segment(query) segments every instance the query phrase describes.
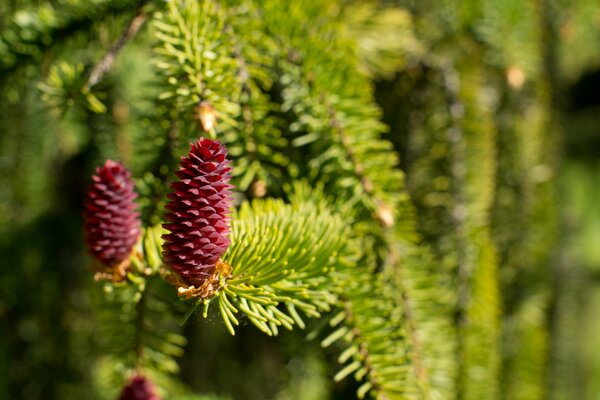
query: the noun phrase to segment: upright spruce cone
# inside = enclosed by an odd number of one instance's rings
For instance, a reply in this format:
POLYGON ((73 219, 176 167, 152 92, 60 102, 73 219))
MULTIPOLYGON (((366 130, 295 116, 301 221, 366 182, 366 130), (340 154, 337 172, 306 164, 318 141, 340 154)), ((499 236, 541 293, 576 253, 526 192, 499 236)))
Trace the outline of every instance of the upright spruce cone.
POLYGON ((135 375, 131 380, 123 389, 119 398, 119 400, 160 400, 159 396, 156 393, 154 385, 146 377, 139 375, 135 375))
POLYGON ((166 206, 167 212, 165 216, 168 223, 163 226, 172 233, 164 235, 163 253, 165 261, 183 280, 185 284, 199 288, 209 286, 206 290, 192 295, 204 297, 211 294, 213 289, 211 285, 215 280, 215 267, 221 266, 220 259, 229 245, 229 215, 231 200, 230 169, 226 148, 217 141, 203 138, 192 144, 188 157, 181 157, 179 170, 175 174, 180 179, 171 185, 172 193, 168 196, 170 200, 166 206))
POLYGON ((92 177, 93 182, 87 194, 84 211, 86 240, 90 254, 107 267, 112 268, 117 266, 127 260, 140 234, 140 228, 139 213, 135 211, 137 207, 135 201, 137 195, 134 191, 134 185, 129 171, 120 164, 108 159, 103 166, 96 169, 96 174, 92 177))

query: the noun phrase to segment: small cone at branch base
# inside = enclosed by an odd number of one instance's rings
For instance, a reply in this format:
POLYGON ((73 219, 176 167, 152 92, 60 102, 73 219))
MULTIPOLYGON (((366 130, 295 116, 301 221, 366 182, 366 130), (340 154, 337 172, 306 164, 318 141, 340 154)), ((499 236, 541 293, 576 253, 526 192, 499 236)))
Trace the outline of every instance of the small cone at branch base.
POLYGON ((161 400, 159 396, 156 394, 156 390, 154 386, 151 381, 147 378, 141 375, 135 375, 131 380, 123 389, 120 395, 119 400, 161 400))

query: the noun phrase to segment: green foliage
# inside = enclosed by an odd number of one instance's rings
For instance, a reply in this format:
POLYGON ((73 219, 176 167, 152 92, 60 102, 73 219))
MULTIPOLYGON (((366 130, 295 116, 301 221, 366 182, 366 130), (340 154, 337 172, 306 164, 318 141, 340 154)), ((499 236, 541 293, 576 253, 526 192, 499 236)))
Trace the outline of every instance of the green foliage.
POLYGON ((347 262, 345 252, 347 229, 341 219, 327 210, 323 204, 306 202, 288 205, 276 200, 256 200, 251 204, 245 203, 233 217, 231 245, 223 259, 232 269, 231 276, 222 280, 221 287, 215 297, 203 300, 205 318, 211 301, 217 300, 221 315, 230 333, 234 334, 233 326, 240 323, 235 316, 240 310, 258 328, 269 335, 276 335, 280 326, 291 329, 294 324, 304 329, 305 324, 298 311, 310 317, 319 317, 321 312, 330 310, 332 304, 336 302, 335 289, 336 284, 331 276, 341 272, 347 262), (286 306, 284 311, 278 306, 286 306))
POLYGON ((73 106, 78 96, 84 96, 88 107, 95 112, 100 113, 106 112, 106 108, 102 102, 93 94, 88 92, 84 95, 81 88, 84 86, 86 77, 83 73, 85 67, 81 64, 71 65, 64 61, 52 67, 47 82, 40 85, 40 89, 43 93, 42 99, 50 106, 66 112, 70 106, 73 106))
POLYGON ((109 399, 114 397, 134 371, 147 375, 162 388, 178 388, 172 379, 180 370, 175 358, 182 356, 187 339, 181 335, 179 322, 181 310, 176 307, 176 296, 171 287, 157 275, 162 265, 160 253, 162 230, 160 226, 145 229, 136 250, 131 257, 133 267, 128 274, 128 280, 123 282, 98 284, 96 289, 95 314, 99 328, 98 337, 98 344, 104 355, 98 362, 98 372, 103 378, 99 381, 105 386, 103 391, 109 399))
POLYGON ((396 7, 386 7, 373 1, 352 2, 344 8, 344 20, 347 25, 346 35, 352 35, 358 46, 358 55, 360 59, 360 66, 371 76, 388 80, 392 79, 396 72, 405 68, 416 58, 422 58, 425 48, 416 36, 413 17, 408 10, 396 7))
POLYGON ((490 213, 495 191, 493 176, 495 172, 495 131, 492 118, 493 99, 486 98, 483 91, 482 70, 471 61, 464 61, 458 70, 459 88, 456 101, 465 107, 465 114, 457 118, 457 132, 454 168, 464 168, 465 172, 458 180, 459 187, 455 195, 455 211, 457 240, 460 247, 457 266, 459 291, 458 308, 463 324, 464 339, 460 344, 463 386, 466 398, 496 398, 498 394, 499 341, 501 305, 499 295, 496 249, 489 235, 490 213))
MULTIPOLYGON (((284 30, 298 21, 274 25, 279 19, 307 18, 302 9, 295 10, 273 19, 272 29, 291 56, 280 65, 284 75, 281 82, 284 108, 294 120, 290 127, 294 145, 307 148, 309 153, 320 155, 307 161, 308 176, 323 185, 325 192, 347 199, 345 205, 354 219, 353 230, 358 237, 369 237, 360 248, 374 249, 375 257, 369 253, 358 262, 362 267, 346 278, 348 290, 344 292, 345 302, 339 307, 343 310, 333 325, 346 322, 327 337, 324 344, 345 337, 352 345, 341 357, 342 363, 351 360, 337 375, 337 380, 353 373, 358 380, 365 380, 357 393, 364 397, 370 390, 378 398, 419 395, 443 398, 452 392, 452 352, 439 351, 429 338, 432 329, 448 327, 447 315, 438 316, 430 311, 449 299, 430 290, 424 285, 423 276, 412 268, 400 268, 404 263, 416 238, 412 213, 403 188, 403 175, 396 168, 398 161, 390 143, 380 138, 384 128, 378 121, 379 111, 372 106, 367 81, 351 66, 356 63, 354 46, 331 28, 335 23, 318 25, 302 35, 295 31, 291 36, 284 30), (310 40, 329 36, 327 45, 338 51, 328 51, 310 40), (378 278, 371 276, 383 260, 387 277, 378 278), (375 300, 366 300, 367 293, 386 293, 375 300), (418 321, 431 320, 431 327, 421 326, 418 321), (385 347, 381 346, 381 337, 387 337, 385 347)), ((435 268, 431 268, 430 282, 438 283, 435 268)), ((450 342, 453 338, 451 329, 442 330, 450 342)))
MULTIPOLYGON (((189 141, 198 134, 196 128, 190 128, 194 108, 201 101, 207 102, 216 112, 218 123, 216 127, 220 139, 227 144, 230 155, 239 167, 233 170, 234 180, 241 191, 249 190, 252 183, 259 182, 280 192, 288 161, 284 153, 287 143, 279 131, 280 121, 272 115, 274 106, 264 92, 270 89, 273 78, 266 72, 272 62, 268 56, 275 48, 271 38, 261 34, 259 19, 255 8, 249 4, 235 5, 229 10, 214 2, 186 2, 183 8, 175 2, 168 2, 166 11, 158 14, 153 25, 158 42, 155 48, 155 65, 163 77, 165 89, 158 96, 159 100, 175 107, 170 110, 171 119, 180 111, 188 123, 178 120, 180 130, 189 141), (226 11, 231 15, 229 20, 226 11)), ((209 134, 214 135, 211 127, 209 134)))
POLYGON ((221 119, 230 124, 239 111, 238 99, 240 90, 236 75, 236 61, 233 55, 233 48, 228 36, 223 34, 225 19, 224 11, 213 1, 198 2, 186 1, 183 7, 175 1, 168 1, 164 13, 158 13, 155 17, 153 27, 161 44, 154 50, 159 57, 155 63, 157 70, 161 72, 171 88, 159 95, 159 100, 173 100, 168 103, 176 106, 178 111, 187 110, 190 118, 189 112, 201 101, 208 101, 218 112, 221 119))
POLYGON ((353 374, 356 380, 364 381, 356 393, 359 398, 364 398, 369 391, 373 391, 376 398, 404 398, 401 396, 414 396, 419 392, 414 392, 414 382, 405 381, 411 377, 409 365, 404 365, 408 357, 406 353, 405 332, 401 310, 393 306, 393 293, 385 283, 383 276, 374 279, 365 274, 356 272, 347 278, 348 285, 341 310, 330 319, 329 324, 335 330, 320 342, 324 346, 328 346, 337 340, 342 339, 346 342, 348 347, 340 354, 338 361, 345 365, 333 378, 338 381, 353 374))
MULTIPOLYGON (((308 357, 292 361, 301 364, 289 387, 272 391, 280 399, 369 397, 379 399, 543 399, 557 386, 558 399, 573 386, 563 368, 548 369, 548 360, 562 360, 569 351, 569 320, 556 318, 553 338, 550 334, 549 314, 574 310, 575 273, 557 271, 570 278, 563 297, 550 297, 558 225, 554 185, 558 144, 553 106, 556 31, 580 44, 596 37, 594 14, 599 10, 588 0, 576 5, 548 4, 542 1, 426 1, 364 2, 251 0, 87 1, 72 0, 14 9, 17 2, 0 8, 13 16, 0 23, 0 84, 7 94, 0 102, 0 163, 14 179, 0 177, 0 222, 25 224, 46 212, 78 207, 84 177, 98 160, 118 157, 134 170, 144 232, 130 259, 131 267, 124 282, 97 283, 92 293, 93 355, 79 357, 94 370, 87 379, 101 398, 113 399, 132 372, 145 373, 156 383, 165 399, 225 399, 228 394, 194 395, 185 387, 200 379, 193 368, 203 362, 226 376, 251 335, 247 320, 281 349, 288 343, 280 328, 311 327, 313 318, 322 320, 308 337, 319 338, 323 352, 340 363, 332 390, 322 378, 331 369, 308 357), (163 210, 177 161, 201 134, 223 141, 228 149, 236 193, 231 218, 231 245, 217 265, 218 283, 210 297, 193 301, 185 316, 161 255, 163 210), (234 350, 205 361, 197 349, 217 343, 212 329, 200 344, 192 332, 206 328, 195 315, 199 309, 207 323, 223 321, 234 350), (56 185, 56 201, 39 202, 56 185), (56 165, 70 171, 51 181, 56 165), (551 19, 562 8, 576 14, 551 19), (195 350, 188 356, 184 347, 189 340, 195 350), (76 193, 65 194, 60 179, 76 193), (549 373, 559 378, 548 389, 549 373)), ((239 385, 258 376, 272 382, 287 361, 273 350, 269 369, 254 368, 253 360, 242 360, 254 374, 226 378, 239 385)), ((581 72, 580 60, 593 65, 597 57, 586 54, 559 62, 569 80, 581 72)), ((15 285, 0 303, 0 318, 23 297, 35 295, 15 285)), ((0 348, 11 348, 12 329, 0 348)), ((16 331, 32 332, 26 319, 16 331)), ((0 390, 17 392, 0 379, 0 390)), ((2 226, 0 240, 12 231, 2 226)), ((25 246, 30 257, 43 257, 25 246)), ((77 393, 71 386, 59 393, 77 393)))
POLYGON ((91 23, 100 16, 115 15, 140 6, 145 2, 137 1, 122 1, 96 0, 87 2, 73 2, 70 6, 57 8, 47 3, 31 10, 20 10, 15 13, 11 21, 4 27, 0 44, 0 70, 3 74, 12 72, 20 66, 26 63, 40 60, 46 51, 81 30, 89 29, 91 23))

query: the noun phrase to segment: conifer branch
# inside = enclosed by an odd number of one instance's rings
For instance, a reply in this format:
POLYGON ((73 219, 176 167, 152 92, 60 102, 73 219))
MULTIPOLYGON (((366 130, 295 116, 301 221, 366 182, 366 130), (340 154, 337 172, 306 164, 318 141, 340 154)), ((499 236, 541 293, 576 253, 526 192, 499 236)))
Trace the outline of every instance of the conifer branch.
POLYGON ((155 66, 166 82, 166 90, 159 94, 159 99, 169 102, 185 115, 202 102, 217 111, 220 120, 227 126, 236 126, 235 119, 239 113, 239 85, 236 74, 236 61, 233 56, 232 44, 228 34, 224 34, 225 22, 224 11, 213 1, 198 2, 186 1, 182 5, 172 0, 167 2, 165 11, 155 14, 153 26, 158 42, 154 49, 156 56, 153 61, 155 66))
MULTIPOLYGON (((336 116, 336 112, 332 105, 325 99, 324 101, 329 113, 331 124, 339 136, 348 158, 354 167, 354 172, 365 193, 372 197, 373 193, 373 184, 365 175, 364 167, 361 162, 357 159, 356 155, 351 146, 349 139, 340 122, 336 116)), ((323 93, 321 97, 324 97, 323 93)))
MULTIPOLYGON (((491 208, 495 186, 494 176, 495 166, 495 131, 491 121, 491 103, 484 100, 478 92, 483 75, 478 64, 462 58, 456 67, 449 66, 443 71, 449 103, 449 113, 453 121, 449 134, 454 192, 453 197, 454 209, 452 214, 457 255, 457 324, 460 331, 458 344, 459 366, 459 391, 466 399, 484 396, 496 396, 498 392, 499 330, 500 326, 499 313, 500 308, 498 284, 496 252, 489 229, 491 208), (487 374, 487 380, 476 374, 483 368, 487 374), (486 347, 489 353, 484 357, 479 352, 481 347, 486 347), (475 119, 484 121, 476 130, 473 123, 475 119)), ((467 47, 472 53, 479 49, 467 47)))
POLYGON ((182 356, 186 340, 180 333, 180 328, 177 323, 178 311, 175 301, 176 299, 170 288, 159 276, 162 272, 163 265, 161 256, 162 230, 160 225, 145 229, 129 260, 131 264, 124 282, 114 283, 105 283, 99 304, 95 305, 95 311, 100 327, 99 340, 107 362, 110 366, 110 375, 115 387, 121 387, 124 380, 134 371, 150 375, 164 384, 173 385, 172 380, 179 368, 175 358, 182 356))
MULTIPOLYGON (((352 311, 352 303, 348 300, 343 300, 343 308, 345 312, 348 326, 353 326, 352 331, 353 339, 354 343, 358 343, 358 353, 363 360, 362 362, 366 370, 366 374, 369 378, 368 381, 370 385, 370 389, 375 393, 381 393, 381 399, 386 400, 387 396, 383 392, 382 388, 377 378, 376 372, 372 365, 371 356, 369 349, 365 342, 364 336, 361 330, 356 323, 355 317, 352 311)), ((365 397, 359 394, 359 398, 365 397)))
MULTIPOLYGON (((455 318, 457 326, 464 327, 467 323, 467 309, 470 298, 470 278, 473 268, 468 262, 464 252, 468 245, 465 221, 467 210, 467 205, 464 198, 462 189, 465 185, 466 167, 464 163, 465 152, 462 128, 460 122, 464 112, 464 107, 459 97, 459 80, 457 71, 450 66, 446 66, 442 71, 445 91, 448 98, 448 109, 453 125, 447 130, 448 142, 450 146, 449 154, 452 178, 452 210, 450 214, 453 225, 457 260, 457 300, 455 318)), ((464 351, 463 335, 458 335, 459 376, 465 376, 465 361, 460 359, 464 351)), ((464 388, 459 387, 459 394, 464 388)))
POLYGON ((135 310, 136 314, 135 319, 134 348, 135 354, 135 366, 137 370, 142 367, 143 360, 144 354, 144 344, 142 338, 142 333, 145 327, 146 298, 147 294, 145 288, 140 291, 140 297, 136 305, 135 310))
MULTIPOLYGON (((261 171, 264 167, 260 166, 261 162, 257 156, 257 145, 255 136, 255 132, 253 111, 251 104, 253 93, 250 86, 250 74, 247 66, 247 62, 242 53, 241 45, 241 41, 230 24, 226 24, 226 27, 231 33, 234 45, 234 55, 238 65, 238 78, 241 84, 241 114, 243 123, 244 131, 245 148, 249 164, 258 164, 261 171)), ((240 186, 241 190, 245 190, 249 183, 249 179, 244 179, 240 186)))
POLYGON ((237 65, 237 76, 240 86, 240 114, 238 120, 239 129, 228 133, 224 138, 231 149, 237 154, 236 163, 240 166, 233 172, 239 190, 244 191, 251 197, 263 197, 266 193, 267 189, 271 192, 280 192, 282 177, 287 173, 290 156, 289 152, 290 148, 288 141, 279 133, 282 122, 277 114, 278 107, 269 97, 273 79, 272 75, 275 71, 273 66, 276 50, 272 39, 264 33, 264 27, 256 5, 249 1, 242 4, 231 5, 228 10, 230 18, 225 25, 225 31, 231 39, 233 55, 237 65))
MULTIPOLYGON (((133 133, 131 158, 145 225, 139 242, 114 259, 104 256, 102 277, 116 279, 105 284, 93 309, 99 328, 99 347, 104 353, 97 367, 102 395, 110 397, 129 372, 142 371, 166 382, 176 373, 186 340, 180 333, 177 293, 194 301, 187 314, 215 312, 232 335, 247 320, 267 336, 307 325, 307 318, 323 318, 328 330, 321 346, 342 345, 335 381, 352 377, 360 382, 356 396, 388 400, 423 399, 432 400, 543 399, 548 347, 549 276, 547 272, 557 228, 552 180, 556 143, 553 132, 552 36, 546 0, 469 2, 457 6, 448 0, 431 9, 427 2, 412 2, 410 7, 342 4, 334 0, 283 2, 279 0, 125 0, 71 0, 19 11, 3 25, 0 37, 0 81, 7 86, 6 159, 14 173, 18 200, 39 197, 41 183, 54 155, 52 136, 37 128, 55 123, 54 116, 37 112, 42 103, 25 91, 31 81, 9 82, 10 76, 38 76, 31 63, 52 64, 39 85, 42 101, 63 111, 64 155, 78 163, 85 157, 115 152, 111 115, 77 116, 82 105, 102 115, 107 110, 93 88, 111 72, 126 90, 108 90, 106 104, 132 102, 133 118, 127 118, 127 134, 133 133), (173 239, 168 273, 162 260, 162 219, 168 183, 178 156, 200 133, 192 115, 195 111, 202 133, 218 139, 229 152, 218 165, 235 170, 213 175, 220 194, 201 199, 222 206, 217 210, 203 207, 203 229, 187 230, 197 243, 182 235, 173 239), (403 95, 395 133, 385 140, 386 129, 372 92, 372 76, 394 80, 394 90, 382 89, 382 97, 403 95), (141 73, 113 68, 116 57, 125 57, 139 67, 148 53, 132 41, 148 18, 153 39, 152 62, 141 73), (229 181, 239 190, 234 199, 272 196, 243 204, 229 216, 229 181), (407 144, 410 197, 397 158, 407 144), (98 48, 94 34, 120 35, 108 50, 98 48), (70 58, 72 50, 90 38, 92 46, 70 58), (121 33, 111 20, 111 15, 126 23, 121 33), (207 239, 207 231, 218 226, 220 237, 207 239), (177 290, 166 284, 181 272, 177 290), (98 62, 86 73, 89 54, 98 62), (190 257, 178 265, 182 247, 190 257), (528 225, 516 234, 514 226, 528 225)), ((184 225, 200 213, 187 198, 174 222, 184 225)), ((95 258, 123 241, 95 235, 95 258)), ((202 197, 191 179, 181 179, 192 200, 202 197)), ((176 399, 177 383, 169 382, 163 389, 176 399)), ((136 234, 137 224, 125 221, 131 235, 136 234)), ((103 203, 113 205, 108 194, 100 189, 103 203)), ((200 164, 211 170, 214 158, 200 164)))
MULTIPOLYGON (((403 190, 401 174, 395 170, 395 157, 388 156, 386 143, 381 141, 379 134, 381 128, 369 123, 373 116, 361 99, 353 99, 335 100, 344 105, 343 111, 338 111, 336 106, 328 98, 329 91, 339 98, 340 94, 324 84, 334 81, 322 81, 311 71, 304 71, 304 63, 309 63, 308 56, 297 50, 283 68, 288 74, 297 78, 292 83, 297 86, 305 85, 305 89, 292 94, 303 96, 298 98, 289 97, 292 102, 288 107, 304 107, 303 115, 298 116, 299 121, 307 114, 312 115, 315 121, 327 119, 331 124, 323 126, 306 124, 307 135, 298 137, 295 141, 299 145, 309 144, 326 154, 335 150, 337 158, 310 161, 314 169, 323 171, 328 169, 347 172, 342 176, 338 175, 334 177, 325 173, 323 179, 336 187, 339 181, 352 179, 355 184, 363 189, 353 211, 360 216, 359 220, 376 221, 383 225, 369 233, 380 240, 387 253, 399 241, 414 240, 414 234, 409 227, 404 226, 393 235, 387 234, 385 226, 390 227, 393 223, 393 214, 406 206, 399 201, 403 190), (370 180, 368 175, 379 176, 377 172, 383 169, 395 172, 390 179, 380 179, 377 183, 370 180), (365 167, 361 160, 373 160, 375 152, 385 161, 376 166, 365 167), (384 219, 372 211, 378 211, 378 206, 392 215, 384 219), (363 111, 364 115, 359 122, 351 120, 348 115, 355 116, 363 111), (328 162, 335 163, 335 168, 328 167, 328 162), (319 136, 312 132, 320 132, 319 136), (323 83, 322 88, 317 82, 323 83), (342 122, 341 114, 345 116, 342 122), (343 126, 348 124, 348 130, 343 126)), ((394 326, 411 338, 407 343, 398 338, 390 354, 400 349, 407 352, 410 365, 397 374, 403 374, 400 379, 407 379, 406 385, 385 382, 401 392, 415 390, 414 384, 422 394, 427 396, 429 384, 425 367, 422 361, 422 350, 408 293, 403 286, 396 283, 405 276, 400 275, 381 285, 390 285, 390 290, 403 290, 394 300, 388 299, 387 307, 398 308, 401 320, 394 324, 379 326, 382 331, 394 326)), ((347 374, 352 363, 340 371, 341 376, 347 374)), ((384 371, 388 368, 395 369, 392 365, 379 365, 384 371)), ((373 342, 361 346, 377 346, 373 342)), ((408 218, 408 214, 399 214, 404 218, 408 218)), ((402 220, 411 226, 412 222, 402 220)), ((345 184, 338 189, 346 189, 345 184)), ((375 293, 379 290, 372 288, 375 293)))
POLYGON ((414 385, 414 381, 409 371, 413 368, 410 364, 402 311, 394 307, 395 303, 393 289, 385 283, 383 275, 371 276, 363 272, 360 267, 354 267, 345 278, 346 291, 342 296, 341 312, 331 318, 330 322, 333 332, 321 342, 323 346, 328 346, 339 340, 346 342, 348 347, 341 353, 338 361, 344 365, 334 379, 340 380, 353 373, 355 379, 363 382, 357 393, 359 398, 363 398, 370 391, 377 399, 398 399, 416 395, 420 392, 414 385), (381 340, 386 337, 386 346, 381 346, 381 340))
POLYGON ((116 40, 108 51, 104 55, 100 61, 92 70, 86 83, 83 90, 88 91, 100 81, 106 72, 110 70, 117 56, 127 43, 134 38, 138 31, 146 21, 147 17, 144 12, 140 12, 135 16, 133 17, 125 27, 120 37, 116 40))
POLYGON ((318 317, 324 311, 329 311, 337 299, 336 283, 331 276, 346 268, 346 227, 338 216, 331 214, 323 204, 309 202, 286 205, 280 201, 268 199, 244 203, 232 223, 231 245, 222 258, 226 269, 221 270, 218 286, 214 293, 199 300, 193 308, 203 307, 203 317, 207 316, 210 305, 215 301, 230 333, 234 334, 239 321, 236 315, 241 312, 258 328, 269 335, 277 335, 280 326, 291 330, 294 325, 305 326, 296 309, 311 317, 318 317), (280 309, 280 305, 286 307, 287 312, 280 309))
POLYGON ((411 360, 416 380, 422 392, 423 399, 427 400, 430 398, 429 393, 429 388, 430 384, 427 369, 425 368, 424 361, 423 347, 420 340, 411 300, 403 283, 406 278, 403 274, 400 257, 395 247, 388 250, 389 264, 393 267, 394 282, 400 292, 396 295, 400 298, 400 302, 405 319, 406 329, 409 338, 411 354, 411 360))
MULTIPOLYGON (((399 305, 403 311, 406 327, 406 331, 408 335, 410 344, 411 360, 416 380, 421 390, 424 399, 429 399, 428 389, 429 383, 428 375, 423 363, 422 347, 418 335, 416 328, 416 322, 408 294, 402 280, 407 279, 402 273, 400 256, 394 244, 399 239, 393 237, 388 233, 384 231, 383 236, 385 239, 388 255, 388 263, 393 270, 395 284, 398 291, 399 305)), ((324 103, 328 109, 330 116, 332 125, 337 132, 347 155, 352 164, 357 178, 366 194, 372 197, 371 203, 378 205, 378 209, 391 210, 391 208, 374 194, 374 190, 373 183, 365 175, 365 169, 352 148, 348 137, 339 120, 337 119, 335 109, 324 99, 324 103)), ((381 214, 376 214, 376 221, 388 227, 393 224, 393 216, 381 218, 381 214)), ((374 391, 378 385, 374 384, 374 391)))
POLYGON ((27 25, 16 23, 16 19, 2 31, 0 39, 0 76, 5 79, 22 66, 33 62, 37 60, 52 48, 70 38, 78 32, 88 31, 93 24, 92 23, 100 18, 121 14, 139 8, 151 0, 130 0, 124 1, 102 0, 90 5, 86 2, 68 7, 54 8, 48 5, 42 6, 36 10, 27 12, 29 18, 21 18, 30 21, 27 25), (53 41, 48 41, 46 37, 52 37, 53 41))

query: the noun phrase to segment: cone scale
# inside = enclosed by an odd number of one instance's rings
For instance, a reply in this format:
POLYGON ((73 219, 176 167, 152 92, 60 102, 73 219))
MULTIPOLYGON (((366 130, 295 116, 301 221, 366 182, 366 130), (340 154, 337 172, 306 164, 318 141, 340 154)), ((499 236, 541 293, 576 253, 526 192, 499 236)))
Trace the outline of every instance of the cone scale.
POLYGON ((169 194, 165 217, 167 223, 162 226, 170 232, 164 235, 163 256, 166 263, 177 275, 180 294, 190 297, 207 297, 213 294, 218 281, 218 275, 227 270, 221 260, 230 242, 228 236, 230 232, 229 217, 231 202, 230 167, 226 148, 218 141, 202 138, 192 144, 187 156, 181 158, 179 171, 174 172, 179 179, 171 184, 172 193, 169 194), (190 292, 187 288, 195 289, 190 292))

